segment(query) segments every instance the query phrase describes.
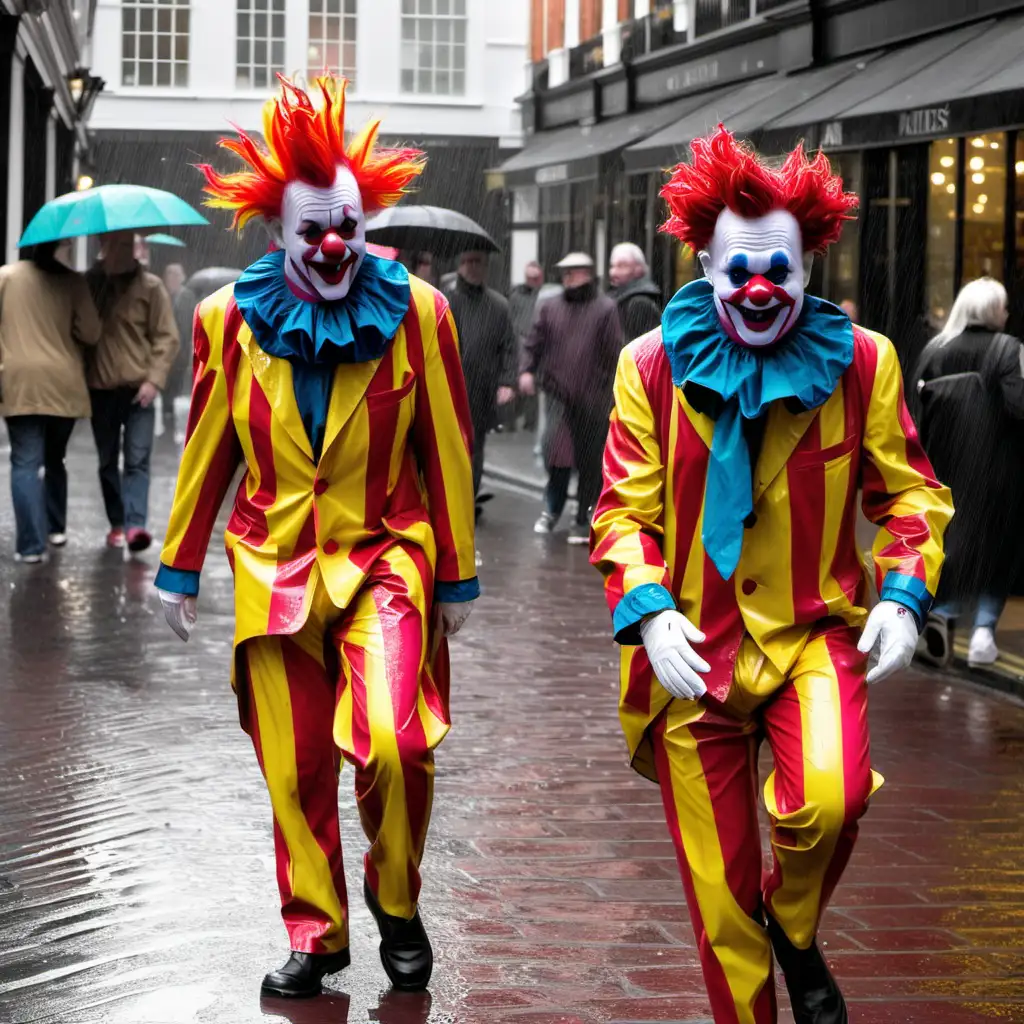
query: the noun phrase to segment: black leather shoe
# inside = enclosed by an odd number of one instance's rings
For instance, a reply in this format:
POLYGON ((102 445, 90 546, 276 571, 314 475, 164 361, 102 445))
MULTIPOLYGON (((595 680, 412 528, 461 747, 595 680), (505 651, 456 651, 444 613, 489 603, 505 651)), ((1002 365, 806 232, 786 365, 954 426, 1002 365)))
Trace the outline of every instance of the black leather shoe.
POLYGON ((321 981, 325 976, 342 970, 350 965, 350 951, 346 948, 332 954, 312 954, 293 951, 283 967, 266 975, 263 981, 261 990, 264 995, 292 998, 310 998, 321 994, 321 981))
POLYGON ((768 932, 775 955, 784 974, 796 1024, 848 1024, 847 1008, 839 988, 816 942, 803 951, 792 944, 781 927, 770 915, 766 915, 768 932))
POLYGON ((364 878, 364 897, 368 907, 376 920, 381 936, 380 953, 383 966, 392 984, 397 988, 406 991, 420 991, 426 988, 432 974, 433 958, 431 946, 418 912, 410 920, 386 915, 364 878))

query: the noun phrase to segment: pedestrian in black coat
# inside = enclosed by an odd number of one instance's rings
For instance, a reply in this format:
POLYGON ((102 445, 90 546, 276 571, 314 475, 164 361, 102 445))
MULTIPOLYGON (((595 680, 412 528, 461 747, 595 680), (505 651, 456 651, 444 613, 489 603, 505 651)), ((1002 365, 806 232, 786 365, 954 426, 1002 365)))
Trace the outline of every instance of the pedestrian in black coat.
POLYGON ((662 306, 660 290, 651 279, 643 251, 634 243, 620 243, 613 248, 610 259, 609 274, 610 288, 607 293, 617 304, 624 337, 627 342, 639 337, 660 326, 662 306))
POLYGON ((458 334, 463 368, 474 429, 473 462, 475 492, 479 494, 483 469, 486 434, 494 424, 498 406, 503 406, 514 400, 518 361, 517 348, 507 301, 500 293, 486 286, 487 254, 483 252, 466 252, 461 255, 456 280, 447 293, 458 334))
POLYGON ((932 658, 948 662, 951 646, 950 629, 967 604, 974 604, 974 620, 968 660, 973 667, 993 663, 999 655, 993 634, 1021 562, 1020 529, 1024 507, 1024 350, 1019 340, 1001 332, 1007 321, 1007 296, 1003 285, 989 277, 967 283, 956 299, 944 329, 925 347, 914 379, 918 390, 920 435, 938 478, 950 487, 956 511, 945 541, 946 557, 936 605, 924 635, 932 658))

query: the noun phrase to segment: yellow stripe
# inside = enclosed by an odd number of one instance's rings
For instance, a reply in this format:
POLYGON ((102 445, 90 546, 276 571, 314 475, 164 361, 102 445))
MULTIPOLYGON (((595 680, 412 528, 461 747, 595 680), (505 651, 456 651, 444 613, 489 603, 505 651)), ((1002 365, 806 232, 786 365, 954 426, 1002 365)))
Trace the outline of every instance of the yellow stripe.
POLYGON ((800 708, 804 803, 801 807, 787 814, 781 814, 774 789, 778 768, 771 773, 764 787, 765 802, 772 819, 785 830, 783 840, 773 826, 772 844, 782 872, 782 883, 771 898, 771 910, 797 948, 807 948, 815 935, 819 915, 821 891, 838 836, 845 804, 842 719, 838 678, 823 636, 806 644, 791 677, 800 708))
POLYGON ((731 992, 739 1024, 755 1024, 754 1006, 765 984, 771 983, 771 953, 765 931, 745 913, 731 894, 712 799, 699 755, 697 742, 688 726, 704 712, 697 704, 675 700, 669 707, 664 739, 668 759, 676 821, 681 837, 696 899, 707 937, 721 966, 731 992))
POLYGON ((848 607, 849 601, 831 572, 844 519, 851 511, 847 499, 853 457, 852 453, 827 464, 824 469, 825 487, 825 500, 823 514, 823 528, 819 567, 819 588, 822 599, 826 604, 830 614, 836 614, 848 607))
POLYGON ((845 440, 846 420, 846 412, 841 379, 834 392, 821 409, 819 413, 819 420, 821 439, 821 448, 825 449, 841 443, 845 440))
POLYGON ((318 842, 310 829, 301 805, 295 747, 295 730, 281 642, 278 638, 265 637, 250 642, 246 649, 253 695, 256 706, 263 763, 275 818, 284 838, 289 854, 288 877, 293 897, 317 908, 333 922, 333 929, 322 940, 329 951, 347 946, 345 915, 334 887, 330 865, 318 842))

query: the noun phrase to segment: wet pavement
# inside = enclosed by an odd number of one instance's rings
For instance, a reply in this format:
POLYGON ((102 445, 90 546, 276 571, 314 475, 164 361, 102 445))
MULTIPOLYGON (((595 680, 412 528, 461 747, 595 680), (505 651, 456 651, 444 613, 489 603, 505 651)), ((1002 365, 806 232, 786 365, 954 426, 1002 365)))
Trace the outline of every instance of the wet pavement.
MULTIPOLYGON (((195 639, 185 647, 164 626, 151 586, 156 554, 130 562, 100 547, 104 530, 89 438, 80 433, 73 442, 71 543, 46 566, 21 568, 10 561, 13 532, 9 502, 0 499, 0 972, 0 1021, 4 1024, 249 1024, 260 1021, 337 1024, 698 1022, 709 1016, 657 789, 628 771, 615 714, 616 668, 599 581, 583 551, 531 533, 535 500, 498 491, 479 534, 485 596, 454 650, 453 730, 439 752, 436 811, 424 869, 423 913, 438 955, 430 997, 388 996, 369 913, 353 905, 352 968, 330 979, 331 995, 304 1004, 259 1004, 259 980, 284 957, 285 937, 277 914, 269 807, 248 738, 239 730, 227 674, 231 632, 230 577, 218 544, 209 558, 195 639)), ((1024 709, 980 689, 912 672, 872 692, 875 765, 887 779, 865 822, 861 843, 824 923, 823 938, 859 1023, 1024 1021, 1024 709)), ((361 839, 347 770, 342 776, 342 819, 351 891, 358 894, 361 839)), ((174 453, 160 455, 152 505, 156 524, 167 514, 174 453)), ((7 464, 0 468, 0 493, 7 495, 7 464)))

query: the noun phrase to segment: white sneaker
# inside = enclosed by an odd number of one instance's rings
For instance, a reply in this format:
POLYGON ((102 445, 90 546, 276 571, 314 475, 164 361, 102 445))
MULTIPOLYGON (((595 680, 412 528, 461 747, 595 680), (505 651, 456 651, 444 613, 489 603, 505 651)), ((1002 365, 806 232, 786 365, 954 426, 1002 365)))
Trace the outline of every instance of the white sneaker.
POLYGON ((548 535, 553 533, 558 519, 550 512, 545 510, 536 521, 534 525, 534 533, 539 534, 548 535))
POLYGON ((46 555, 41 553, 37 554, 31 554, 23 555, 16 552, 14 556, 15 562, 26 564, 40 564, 48 560, 46 555))
POLYGON ((53 546, 58 547, 62 547, 66 545, 68 540, 67 533, 51 533, 48 537, 49 543, 53 546))
POLYGON ((993 630, 987 627, 979 627, 973 632, 969 647, 968 658, 968 667, 980 667, 994 664, 999 656, 999 651, 995 641, 993 630))

